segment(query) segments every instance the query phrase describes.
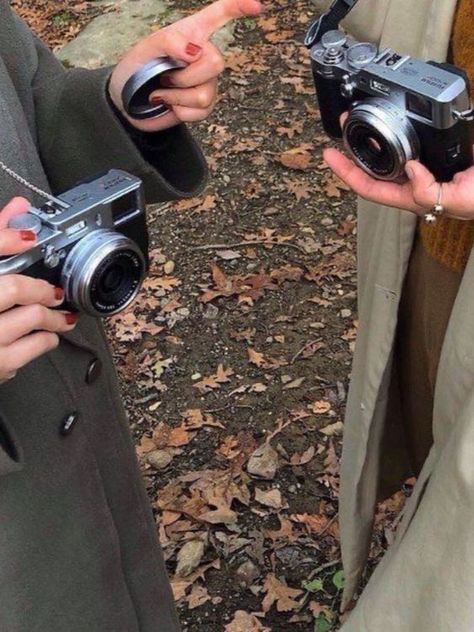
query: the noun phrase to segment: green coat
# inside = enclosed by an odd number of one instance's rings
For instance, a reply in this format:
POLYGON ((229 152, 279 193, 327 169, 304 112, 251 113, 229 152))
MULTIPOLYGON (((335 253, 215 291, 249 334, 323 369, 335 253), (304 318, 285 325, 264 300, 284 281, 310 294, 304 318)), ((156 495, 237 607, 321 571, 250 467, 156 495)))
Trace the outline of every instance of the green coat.
MULTIPOLYGON (((58 349, 23 368, 15 379, 0 386, 0 630, 6 632, 173 632, 179 629, 155 526, 140 477, 109 351, 99 322, 83 316, 75 332, 64 336, 58 349), (69 435, 60 434, 65 420, 73 414, 76 420, 69 435)), ((11 12, 6 0, 0 0, 0 159, 38 186, 60 192, 83 178, 115 166, 130 171, 145 179, 149 202, 194 194, 201 186, 206 172, 202 155, 183 126, 168 134, 167 160, 161 174, 146 163, 109 108, 104 92, 109 71, 64 70, 51 54, 11 12)), ((24 195, 37 204, 44 203, 0 171, 0 208, 15 195, 24 195)))
MULTIPOLYGON (((472 325, 474 309, 474 258, 471 254, 453 310, 442 351, 436 385, 433 422, 434 444, 407 505, 395 541, 372 576, 354 611, 342 628, 343 632, 473 632, 474 626, 474 340, 472 325)), ((340 511, 343 559, 346 575, 344 603, 349 601, 357 587, 366 562, 378 486, 391 476, 395 481, 403 472, 403 454, 396 439, 385 442, 388 388, 399 301, 411 250, 417 221, 414 215, 360 200, 358 250, 360 327, 356 349, 347 412, 343 454, 340 511)), ((419 57, 441 61, 446 59, 457 0, 361 0, 346 25, 359 38, 372 40, 419 57)), ((391 416, 396 417, 396 401, 391 416)))

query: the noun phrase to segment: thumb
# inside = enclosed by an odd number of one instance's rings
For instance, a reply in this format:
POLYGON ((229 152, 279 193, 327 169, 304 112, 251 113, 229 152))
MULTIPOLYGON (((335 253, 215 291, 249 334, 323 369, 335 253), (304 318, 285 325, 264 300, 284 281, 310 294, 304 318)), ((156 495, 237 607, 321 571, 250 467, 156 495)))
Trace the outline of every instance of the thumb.
POLYGON ((17 215, 25 213, 30 209, 31 205, 29 201, 22 197, 15 197, 2 209, 0 211, 0 229, 6 228, 10 219, 17 215))
POLYGON ((408 177, 411 184, 414 201, 420 206, 424 208, 429 208, 433 206, 437 203, 439 190, 439 185, 434 176, 420 162, 414 161, 408 161, 405 168, 408 177))

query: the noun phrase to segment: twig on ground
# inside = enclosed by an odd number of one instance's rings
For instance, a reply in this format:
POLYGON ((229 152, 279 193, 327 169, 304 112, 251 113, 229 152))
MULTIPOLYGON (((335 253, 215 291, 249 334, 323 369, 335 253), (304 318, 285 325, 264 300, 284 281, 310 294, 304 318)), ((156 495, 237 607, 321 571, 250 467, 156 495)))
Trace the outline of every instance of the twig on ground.
POLYGON ((320 341, 317 339, 309 342, 300 349, 292 358, 290 362, 290 364, 294 364, 294 363, 298 358, 305 350, 320 341))
POLYGON ((306 254, 303 248, 295 244, 287 242, 274 242, 262 240, 252 240, 248 241, 244 241, 231 244, 208 244, 196 246, 191 244, 192 250, 196 250, 229 249, 243 247, 252 245, 275 246, 292 248, 297 250, 303 254, 306 254))

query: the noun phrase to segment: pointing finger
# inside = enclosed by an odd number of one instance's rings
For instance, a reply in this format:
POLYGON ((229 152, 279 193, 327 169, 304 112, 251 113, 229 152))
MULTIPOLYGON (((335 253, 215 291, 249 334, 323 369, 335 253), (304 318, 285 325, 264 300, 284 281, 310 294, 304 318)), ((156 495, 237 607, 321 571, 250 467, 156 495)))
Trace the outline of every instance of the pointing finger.
POLYGON ((208 39, 218 30, 230 21, 239 18, 258 15, 262 10, 262 6, 259 0, 217 0, 200 11, 180 21, 179 26, 180 30, 188 32, 195 39, 203 41, 208 39))

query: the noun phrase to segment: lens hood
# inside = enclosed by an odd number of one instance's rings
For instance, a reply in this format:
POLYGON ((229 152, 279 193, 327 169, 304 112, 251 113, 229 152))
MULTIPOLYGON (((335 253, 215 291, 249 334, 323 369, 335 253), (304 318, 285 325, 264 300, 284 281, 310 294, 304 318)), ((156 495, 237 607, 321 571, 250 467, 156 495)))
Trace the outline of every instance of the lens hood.
POLYGON ((126 112, 131 118, 140 119, 156 118, 164 115, 169 112, 169 108, 164 104, 154 105, 149 102, 150 96, 153 91, 162 88, 160 78, 165 72, 185 68, 186 64, 184 62, 168 57, 159 57, 147 63, 138 70, 128 79, 123 88, 122 93, 122 101, 126 112))

